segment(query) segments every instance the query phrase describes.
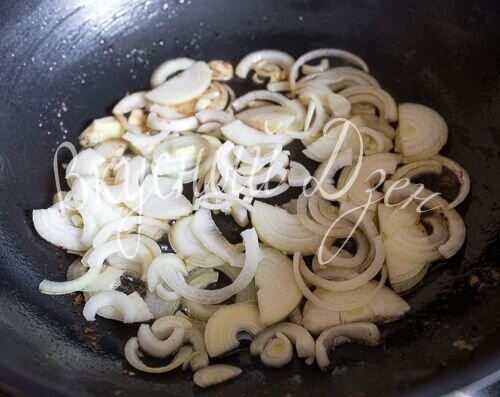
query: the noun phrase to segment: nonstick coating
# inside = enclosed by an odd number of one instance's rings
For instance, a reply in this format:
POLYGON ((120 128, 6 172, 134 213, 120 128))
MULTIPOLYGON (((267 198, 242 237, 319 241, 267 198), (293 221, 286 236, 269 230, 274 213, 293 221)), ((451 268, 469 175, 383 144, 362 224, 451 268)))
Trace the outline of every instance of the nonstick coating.
POLYGON ((164 395, 173 396, 206 395, 248 396, 321 395, 381 396, 401 393, 435 395, 456 389, 500 368, 500 322, 499 305, 500 237, 499 183, 500 147, 499 13, 496 1, 268 1, 264 0, 94 1, 15 1, 3 1, 0 6, 0 46, 2 57, 0 73, 0 347, 0 383, 7 392, 32 395, 164 395), (154 376, 134 374, 123 358, 124 339, 134 331, 104 320, 89 325, 81 318, 81 308, 73 304, 74 296, 51 297, 38 294, 38 283, 44 278, 62 280, 71 258, 36 236, 31 220, 31 209, 47 207, 55 188, 51 166, 55 147, 65 139, 76 143, 78 134, 91 119, 105 115, 125 92, 146 88, 151 70, 167 57, 188 56, 201 59, 228 58, 235 60, 248 51, 265 47, 286 50, 296 56, 308 50, 323 47, 337 47, 352 51, 367 60, 375 77, 399 101, 415 101, 436 108, 449 123, 450 137, 444 153, 459 161, 471 173, 472 189, 469 199, 460 207, 469 231, 464 249, 449 263, 435 265, 422 286, 407 297, 413 309, 405 319, 384 327, 385 343, 376 349, 350 345, 337 350, 335 372, 324 374, 297 361, 282 370, 266 369, 240 352, 232 360, 241 363, 245 373, 236 380, 205 392, 194 388, 189 373, 176 372, 154 376), (469 283, 471 274, 479 277, 479 284, 469 283))

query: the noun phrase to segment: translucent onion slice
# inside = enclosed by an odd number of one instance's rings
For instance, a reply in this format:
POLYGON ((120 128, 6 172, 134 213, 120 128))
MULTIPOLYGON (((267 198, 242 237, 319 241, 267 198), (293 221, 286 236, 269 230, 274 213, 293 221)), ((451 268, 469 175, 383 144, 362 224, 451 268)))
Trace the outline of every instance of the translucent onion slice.
POLYGON ((127 342, 124 350, 125 356, 129 364, 136 369, 143 372, 156 374, 169 372, 183 365, 187 361, 189 360, 193 352, 193 348, 190 346, 182 346, 169 364, 161 367, 150 367, 145 365, 140 358, 139 344, 138 340, 135 336, 127 342))
POLYGON ((124 270, 118 269, 110 266, 106 266, 99 276, 94 281, 84 288, 84 292, 92 294, 97 292, 108 291, 112 291, 116 289, 120 286, 121 282, 121 278, 124 274, 124 270))
POLYGON ((396 142, 395 149, 403 155, 403 161, 406 163, 427 159, 439 153, 446 142, 448 137, 448 128, 444 119, 434 110, 423 105, 410 103, 404 103, 399 105, 399 125, 396 134, 396 142))
POLYGON ((271 248, 261 247, 263 258, 260 262, 255 277, 255 283, 257 290, 257 297, 261 321, 264 326, 269 326, 285 319, 295 308, 300 302, 302 298, 302 294, 298 288, 294 279, 292 262, 288 257, 277 250, 271 248))
MULTIPOLYGON (((297 284, 306 299, 310 301, 315 305, 323 309, 331 311, 340 311, 356 309, 365 305, 378 294, 383 287, 385 283, 387 275, 387 272, 383 269, 381 278, 375 290, 361 299, 343 303, 331 302, 324 301, 309 290, 309 288, 304 281, 302 277, 302 271, 305 265, 299 251, 295 251, 293 261, 294 269, 294 273, 297 284)), ((380 254, 376 252, 374 260, 378 264, 380 254)), ((366 282, 361 285, 366 285, 366 282)), ((339 291, 341 292, 346 292, 347 291, 339 291)), ((339 292, 338 290, 333 292, 339 292)))
POLYGON ((321 370, 325 371, 331 367, 331 363, 328 354, 332 350, 337 346, 349 342, 354 342, 364 344, 370 346, 375 346, 379 344, 381 338, 380 333, 376 325, 371 323, 361 323, 346 324, 335 326, 327 329, 323 331, 316 341, 316 360, 321 370))
POLYGON ((317 72, 304 76, 301 80, 297 82, 297 86, 299 87, 303 84, 309 81, 315 81, 320 82, 328 86, 331 90, 335 91, 355 85, 380 87, 379 83, 369 74, 359 69, 348 66, 342 66, 325 70, 321 72, 317 72))
POLYGON ((148 127, 154 130, 163 131, 178 132, 194 130, 199 126, 198 119, 194 116, 190 116, 177 119, 165 119, 153 112, 150 112, 147 118, 146 123, 148 127))
POLYGON ((306 363, 310 364, 314 360, 315 352, 315 347, 314 340, 308 331, 299 325, 287 322, 276 324, 260 332, 252 342, 250 346, 250 352, 252 356, 260 355, 271 338, 278 333, 282 334, 294 344, 299 358, 307 358, 306 363))
POLYGON ((195 115, 200 122, 204 124, 210 122, 217 122, 223 124, 228 123, 235 119, 233 115, 225 111, 213 109, 208 109, 197 112, 195 115))
POLYGON ((205 332, 205 339, 207 351, 210 357, 217 357, 236 349, 240 343, 237 338, 238 333, 245 331, 252 335, 258 334, 263 328, 260 322, 259 313, 257 305, 250 303, 237 303, 235 304, 225 305, 218 309, 209 319, 206 325, 205 332))
POLYGON ((155 148, 153 155, 152 171, 155 175, 168 176, 174 178, 181 178, 183 183, 187 183, 204 176, 209 169, 210 165, 206 164, 206 160, 210 160, 216 150, 220 145, 217 139, 213 139, 215 146, 211 146, 212 141, 203 136, 195 135, 188 135, 170 138, 166 140, 155 148))
POLYGON ((156 87, 164 83, 168 78, 174 74, 187 69, 194 65, 197 62, 189 58, 177 58, 168 60, 159 65, 152 73, 150 83, 152 87, 156 87))
POLYGON ((121 115, 129 113, 133 110, 137 108, 141 108, 145 107, 147 103, 145 95, 145 90, 140 92, 136 92, 128 95, 121 99, 113 108, 112 113, 116 115, 121 115))
MULTIPOLYGON (((330 200, 337 200, 345 194, 356 180, 352 179, 351 185, 347 185, 342 188, 337 188, 334 183, 334 177, 340 169, 351 165, 353 160, 351 148, 336 154, 332 154, 331 158, 321 164, 314 173, 314 177, 312 181, 313 188, 318 190, 319 194, 325 199, 330 200)), ((357 166, 358 171, 363 162, 358 161, 359 166, 357 166)))
POLYGON ((267 343, 264 348, 260 355, 261 360, 263 364, 269 367, 280 368, 290 363, 293 357, 293 347, 290 341, 286 336, 279 332, 277 332, 267 343))
POLYGON ((324 246, 319 250, 313 260, 313 270, 319 275, 318 270, 322 269, 325 265, 344 268, 351 268, 351 269, 360 267, 368 260, 370 245, 367 239, 361 231, 357 230, 353 233, 352 237, 356 244, 356 253, 353 255, 349 254, 344 249, 332 246, 332 250, 328 247, 324 246))
POLYGON ((449 158, 440 155, 436 155, 431 158, 431 160, 437 161, 454 173, 458 180, 460 184, 460 188, 459 192, 454 200, 449 204, 448 208, 454 208, 464 201, 468 195, 470 191, 470 179, 468 174, 466 170, 459 164, 455 161, 449 158))
POLYGON ((242 78, 246 78, 251 69, 258 63, 263 61, 267 63, 274 64, 278 65, 284 70, 288 72, 291 68, 294 63, 294 58, 288 54, 282 51, 275 50, 269 49, 265 49, 249 53, 241 59, 236 68, 235 73, 238 77, 242 78))
POLYGON ((385 257, 385 251, 383 243, 380 237, 375 237, 371 243, 375 252, 370 263, 364 271, 358 275, 348 280, 342 281, 334 281, 326 280, 315 274, 302 262, 299 265, 299 269, 302 276, 310 283, 316 287, 329 291, 346 291, 355 289, 365 284, 371 280, 381 271, 384 264, 385 257))
MULTIPOLYGON (((384 195, 377 191, 373 191, 372 187, 376 184, 380 182, 381 176, 377 171, 382 170, 388 175, 394 173, 398 164, 401 160, 400 156, 392 153, 378 153, 373 155, 364 157, 359 171, 345 197, 354 204, 360 205, 364 205, 371 196, 371 201, 379 200, 384 195)), ((376 204, 374 203, 369 206, 369 210, 375 210, 376 204)), ((347 178, 352 179, 354 172, 347 178)), ((339 183, 339 188, 343 187, 341 183, 339 183)))
POLYGON ((123 139, 129 143, 134 153, 139 154, 149 159, 154 150, 156 146, 166 139, 167 139, 170 134, 170 131, 164 131, 154 135, 139 134, 128 132, 123 135, 123 139))
POLYGON ((74 157, 70 162, 66 170, 66 179, 69 185, 71 186, 74 179, 88 176, 99 177, 102 175, 103 170, 101 166, 105 163, 106 159, 98 152, 91 148, 83 150, 74 157))
POLYGON ((182 265, 182 261, 174 255, 170 254, 170 256, 164 255, 159 256, 155 261, 163 261, 166 265, 162 268, 161 273, 166 283, 176 292, 184 298, 198 303, 211 304, 217 304, 222 302, 241 291, 248 286, 254 277, 261 257, 257 236, 254 229, 249 229, 242 232, 242 235, 245 246, 245 262, 241 271, 234 281, 229 285, 217 290, 205 290, 193 287, 186 283, 182 273, 182 268, 171 265, 171 261, 182 265))
POLYGON ((396 183, 393 181, 387 181, 384 185, 384 190, 386 194, 384 201, 392 203, 411 198, 420 201, 425 200, 425 207, 432 210, 441 216, 448 226, 449 234, 449 238, 446 242, 439 246, 438 251, 446 260, 456 254, 464 244, 466 235, 466 229, 463 220, 456 210, 449 208, 449 204, 445 199, 429 190, 411 183, 404 187, 390 188, 396 183))
POLYGON ((397 169, 391 177, 390 179, 396 181, 405 178, 412 179, 427 174, 441 174, 442 170, 442 166, 439 161, 431 160, 422 160, 403 165, 397 168, 397 169))
POLYGON ((67 250, 82 251, 87 249, 87 246, 81 242, 82 233, 82 229, 74 226, 71 220, 70 214, 65 212, 58 208, 52 207, 51 208, 45 209, 33 210, 33 221, 35 229, 41 237, 52 244, 67 250))
POLYGON ((95 146, 94 149, 107 160, 117 157, 123 156, 128 146, 127 142, 122 139, 111 139, 100 143, 95 146))
POLYGON ((210 211, 206 209, 199 209, 195 214, 191 222, 191 230, 207 250, 221 258, 225 261, 236 267, 241 267, 243 263, 243 256, 239 248, 235 245, 230 244, 222 234, 213 220, 210 211))
POLYGON ((299 73, 301 67, 308 62, 314 59, 320 58, 333 57, 342 59, 356 65, 366 72, 368 72, 368 67, 366 63, 359 57, 347 51, 331 48, 327 48, 325 49, 320 49, 314 50, 304 54, 296 60, 291 69, 289 75, 289 79, 291 90, 295 90, 296 86, 296 83, 299 73))
POLYGON ((344 237, 348 236, 351 230, 352 226, 350 223, 342 222, 337 222, 336 226, 332 226, 334 220, 327 224, 320 223, 309 217, 308 210, 308 203, 309 199, 307 195, 311 192, 305 192, 300 194, 296 205, 297 215, 301 223, 309 230, 317 234, 324 236, 326 235, 332 237, 344 237))
POLYGON ((285 145, 291 142, 294 138, 281 134, 268 134, 251 127, 245 124, 240 120, 235 120, 221 127, 222 134, 229 140, 236 144, 246 146, 251 146, 270 145, 274 144, 285 145))
POLYGON ((324 162, 330 158, 335 150, 339 152, 351 149, 356 159, 360 155, 362 140, 355 128, 355 127, 360 128, 366 125, 361 117, 355 116, 350 119, 350 123, 346 126, 341 122, 334 120, 328 122, 323 129, 323 136, 310 144, 302 151, 306 156, 317 162, 324 162), (345 128, 347 129, 344 137, 341 131, 345 128))
POLYGON ((99 277, 100 269, 94 268, 89 268, 85 273, 78 277, 71 280, 60 282, 45 280, 42 281, 39 286, 39 289, 41 293, 52 295, 60 295, 67 294, 83 290, 84 289, 99 277))
POLYGON ((240 375, 242 371, 240 368, 228 365, 222 364, 215 364, 203 368, 196 371, 193 378, 195 384, 200 387, 204 388, 225 382, 231 379, 235 378, 240 375))
POLYGON ((192 323, 187 319, 180 316, 165 316, 155 321, 151 326, 143 323, 139 328, 137 337, 141 350, 153 357, 160 358, 164 358, 176 352, 182 346, 186 332, 192 328, 192 323))
POLYGON ((328 59, 324 58, 316 65, 310 65, 306 64, 302 66, 301 71, 304 75, 308 75, 310 74, 323 72, 329 69, 330 65, 328 59))
POLYGON ((124 129, 118 120, 112 116, 96 119, 80 134, 79 139, 80 145, 84 147, 91 147, 111 139, 119 138, 124 134, 124 129))
POLYGON ((365 300, 368 295, 370 298, 365 304, 355 309, 344 310, 340 311, 333 311, 321 308, 310 301, 305 303, 303 315, 303 326, 314 335, 317 335, 327 328, 336 325, 361 321, 380 323, 398 319, 410 310, 410 306, 390 288, 382 286, 382 288, 374 294, 380 284, 374 281, 372 281, 354 290, 342 292, 334 292, 318 289, 313 293, 317 298, 328 303, 342 305, 349 302, 365 300))
POLYGON ((207 250, 192 231, 191 226, 193 215, 179 219, 172 227, 169 232, 169 242, 174 251, 180 258, 185 260, 187 264, 203 267, 216 267, 222 265, 225 261, 221 258, 207 250))
POLYGON ((194 206, 194 210, 197 210, 201 207, 208 209, 219 209, 221 208, 216 208, 217 204, 213 204, 207 201, 212 200, 223 201, 223 205, 227 202, 231 202, 231 207, 237 205, 241 207, 246 211, 252 212, 253 208, 251 204, 241 199, 234 195, 226 193, 220 192, 210 192, 204 194, 196 199, 194 206))
POLYGON ((143 322, 151 320, 153 317, 146 304, 137 292, 127 295, 122 292, 116 291, 108 291, 104 292, 100 292, 94 295, 87 301, 83 310, 83 315, 87 321, 95 321, 95 316, 99 310, 110 305, 118 311, 118 317, 113 319, 126 323, 143 322))
POLYGON ((237 114, 236 117, 249 126, 269 134, 274 134, 286 131, 295 120, 296 114, 294 110, 283 106, 273 105, 267 105, 259 107, 247 109, 237 114))
POLYGON ((96 248, 88 251, 82 259, 82 262, 92 268, 102 269, 105 260, 113 255, 120 254, 130 261, 138 263, 141 265, 144 277, 145 277, 149 264, 154 257, 158 256, 161 252, 157 243, 145 236, 132 234, 112 240, 108 241, 96 248))
POLYGON ((197 62, 179 74, 166 81, 146 94, 146 98, 151 101, 163 105, 177 105, 191 100, 203 94, 207 89, 211 82, 211 70, 205 62, 197 62))
POLYGON ((314 95, 318 98, 328 111, 331 116, 342 117, 347 117, 351 110, 351 103, 346 98, 341 95, 333 93, 328 87, 328 86, 317 81, 312 80, 300 86, 297 90, 297 92, 301 98, 314 95))
POLYGON ((290 161, 290 169, 287 175, 287 181, 290 186, 295 187, 303 187, 307 185, 310 181, 311 175, 307 169, 307 168, 298 162, 290 161))
POLYGON ((367 103, 374 105, 378 110, 381 117, 389 122, 394 122, 398 120, 398 108, 396 103, 390 94, 383 90, 372 86, 352 86, 341 91, 339 94, 347 98, 352 104, 367 103))
POLYGON ((282 175, 282 171, 288 163, 288 155, 283 152, 279 153, 275 161, 272 162, 269 167, 258 170, 255 165, 241 166, 237 171, 233 165, 235 163, 233 154, 235 147, 232 142, 226 141, 221 147, 215 158, 218 171, 219 171, 223 182, 223 187, 230 186, 230 190, 239 193, 250 196, 256 196, 254 187, 261 184, 265 184, 274 178, 282 175), (240 175, 244 173, 250 176, 240 175))
MULTIPOLYGON (((96 248, 106 242, 111 237, 116 234, 126 231, 129 232, 134 231, 136 226, 143 226, 147 225, 153 227, 157 230, 161 230, 163 234, 169 232, 169 225, 156 219, 144 216, 128 216, 128 217, 117 219, 109 223, 105 226, 97 233, 92 242, 92 246, 96 248)), ((149 235, 147 236, 155 239, 155 236, 149 235)))
POLYGON ((272 247, 285 252, 291 254, 295 251, 300 251, 305 255, 312 255, 320 245, 322 241, 323 235, 312 232, 303 226, 296 214, 291 214, 282 208, 263 203, 259 201, 254 201, 254 209, 251 215, 252 224, 255 228, 259 237, 263 242, 272 247))
POLYGON ((159 219, 166 220, 176 219, 188 215, 192 212, 192 205, 189 201, 178 188, 178 181, 164 177, 155 177, 152 175, 148 175, 141 184, 140 191, 137 197, 125 201, 125 205, 139 214, 159 219))
POLYGON ((277 159, 278 155, 282 152, 283 146, 279 145, 261 146, 257 146, 245 148, 244 146, 235 145, 233 149, 233 153, 237 160, 250 165, 254 167, 259 169, 265 166, 273 161, 277 159))

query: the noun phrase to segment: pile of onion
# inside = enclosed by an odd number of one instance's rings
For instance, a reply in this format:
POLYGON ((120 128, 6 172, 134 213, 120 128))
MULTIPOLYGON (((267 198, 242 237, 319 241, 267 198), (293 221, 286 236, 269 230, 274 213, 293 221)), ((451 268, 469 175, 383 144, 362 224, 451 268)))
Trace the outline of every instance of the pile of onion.
POLYGON ((448 138, 448 125, 436 111, 420 104, 398 103, 369 73, 368 65, 358 56, 343 50, 329 48, 310 51, 296 59, 282 51, 266 49, 246 55, 235 68, 225 60, 200 61, 184 57, 166 61, 153 72, 150 89, 127 95, 116 104, 111 115, 94 120, 80 135, 81 149, 67 166, 65 177, 70 190, 56 193, 51 207, 32 211, 35 229, 42 238, 78 257, 69 267, 65 281, 41 281, 40 292, 47 294, 83 293, 86 303, 82 314, 91 322, 98 316, 126 323, 141 323, 137 336, 127 342, 124 353, 130 365, 141 372, 160 373, 191 367, 196 385, 206 387, 239 376, 242 370, 225 364, 210 365, 211 359, 233 352, 241 344, 238 335, 243 331, 251 336, 250 353, 268 366, 281 367, 289 364, 294 355, 325 370, 331 367, 328 351, 348 340, 375 346, 381 339, 376 324, 400 318, 411 308, 400 295, 419 285, 434 261, 448 259, 460 250, 465 240, 465 224, 455 208, 466 198, 471 185, 466 171, 456 162, 439 154, 448 138), (451 202, 413 180, 425 174, 442 174, 445 169, 454 174, 461 189, 451 202), (230 215, 241 230, 241 244, 220 231, 216 216, 230 215), (230 85, 232 80, 251 78, 258 88, 237 98, 230 85), (295 140, 310 161, 302 165, 288 146, 295 140), (272 205, 269 200, 298 190, 303 189, 282 206, 272 205), (148 366, 143 360, 143 355, 170 361, 164 366, 148 366))

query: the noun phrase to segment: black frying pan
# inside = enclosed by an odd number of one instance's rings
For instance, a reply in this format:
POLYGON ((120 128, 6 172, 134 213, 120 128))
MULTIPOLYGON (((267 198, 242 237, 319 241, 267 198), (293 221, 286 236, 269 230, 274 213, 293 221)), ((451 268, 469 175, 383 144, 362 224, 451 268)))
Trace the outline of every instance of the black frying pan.
POLYGON ((457 389, 500 368, 500 288, 497 284, 500 267, 500 185, 498 180, 500 161, 499 7, 496 1, 314 1, 218 0, 150 1, 18 0, 1 2, 0 9, 0 227, 0 388, 14 394, 41 395, 195 395, 345 395, 436 395, 457 389), (413 309, 404 319, 384 327, 385 343, 376 349, 348 345, 337 351, 335 374, 324 374, 299 362, 281 370, 264 369, 241 352, 231 359, 244 367, 243 377, 205 392, 193 388, 190 375, 179 371, 162 376, 130 375, 122 353, 124 339, 134 331, 101 319, 89 330, 71 296, 50 297, 37 293, 41 278, 61 279, 71 258, 40 239, 32 230, 31 209, 46 207, 55 188, 51 164, 55 147, 65 139, 75 142, 78 134, 90 119, 104 115, 125 92, 146 88, 152 68, 165 58, 183 55, 202 59, 237 58, 251 50, 268 47, 282 49, 297 56, 307 50, 326 46, 349 49, 367 60, 374 75, 397 100, 421 102, 437 109, 449 123, 450 136, 445 153, 462 163, 472 176, 472 192, 467 202, 460 208, 468 228, 468 238, 463 250, 452 261, 435 265, 422 286, 407 297, 413 309), (479 283, 469 283, 471 274, 479 277, 479 283))

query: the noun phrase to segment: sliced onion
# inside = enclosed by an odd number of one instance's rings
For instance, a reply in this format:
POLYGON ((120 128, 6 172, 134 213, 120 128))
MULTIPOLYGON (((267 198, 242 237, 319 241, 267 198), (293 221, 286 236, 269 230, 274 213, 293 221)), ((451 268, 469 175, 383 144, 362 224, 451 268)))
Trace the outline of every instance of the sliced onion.
POLYGON ((177 105, 191 100, 203 94, 209 86, 211 81, 211 70, 205 62, 197 62, 179 74, 166 81, 146 94, 146 98, 151 101, 163 105, 177 105))
POLYGON ((390 122, 398 121, 398 110, 397 105, 392 96, 382 89, 371 86, 352 86, 341 91, 339 94, 347 98, 352 104, 363 103, 370 103, 377 107, 382 118, 390 122))
POLYGON ((123 139, 131 144, 132 148, 137 153, 147 158, 149 158, 153 151, 156 146, 166 139, 170 135, 170 131, 164 131, 154 135, 138 134, 128 132, 123 135, 123 139))
POLYGON ((465 242, 466 230, 463 220, 456 210, 449 208, 449 203, 443 198, 427 189, 411 183, 403 187, 394 188, 395 182, 391 181, 387 181, 384 185, 384 190, 386 193, 384 201, 386 204, 390 202, 397 202, 402 199, 415 199, 419 201, 425 200, 425 207, 431 208, 435 212, 441 215, 448 225, 449 233, 449 238, 447 242, 439 246, 438 250, 446 260, 457 253, 465 242))
POLYGON ((369 346, 375 346, 379 344, 381 338, 380 333, 376 325, 371 323, 355 323, 336 326, 323 331, 316 341, 316 357, 318 365, 323 372, 331 366, 330 360, 328 356, 328 352, 337 346, 349 342, 355 342, 365 344, 369 346))
POLYGON ((344 66, 328 69, 322 72, 317 72, 304 76, 297 84, 299 87, 303 84, 312 80, 320 82, 328 86, 331 90, 335 91, 355 85, 380 87, 379 83, 369 74, 359 69, 348 66, 344 66))
POLYGON ((235 73, 238 77, 242 78, 246 78, 251 69, 259 62, 263 61, 267 63, 279 65, 284 71, 289 71, 294 63, 294 58, 288 54, 284 52, 276 50, 268 49, 253 52, 246 55, 238 64, 236 68, 235 73))
MULTIPOLYGON (((376 288, 371 293, 364 296, 360 299, 340 304, 339 303, 327 302, 323 300, 311 292, 305 283, 302 277, 302 270, 304 266, 303 260, 300 252, 296 251, 293 258, 294 272, 297 284, 306 299, 312 302, 316 306, 322 309, 330 311, 343 311, 355 309, 363 306, 370 302, 384 286, 387 276, 387 272, 383 269, 381 278, 376 288)), ((383 247, 382 245, 382 254, 377 253, 374 262, 378 263, 380 256, 384 256, 383 247)), ((368 284, 366 282, 360 286, 368 284)))
POLYGON ((124 129, 118 120, 112 116, 96 119, 80 134, 79 139, 80 144, 84 147, 91 147, 109 140, 112 139, 119 138, 123 135, 124 129))
POLYGON ((117 157, 123 156, 128 146, 127 142, 122 139, 111 139, 100 143, 95 146, 94 149, 107 160, 117 157))
POLYGON ((294 138, 280 134, 268 134, 253 128, 245 124, 239 120, 235 120, 221 127, 222 134, 229 140, 237 144, 245 146, 255 146, 275 144, 285 145, 291 142, 294 138))
POLYGON ((470 189, 470 179, 468 174, 466 170, 459 164, 455 161, 449 158, 440 155, 436 155, 431 158, 431 160, 434 160, 440 163, 454 173, 458 180, 460 184, 460 188, 459 192, 454 200, 449 204, 448 208, 454 208, 464 201, 469 193, 470 189))
POLYGON ((404 178, 412 179, 413 178, 417 178, 420 176, 431 173, 432 174, 441 174, 442 170, 442 166, 440 162, 435 160, 422 160, 403 165, 398 168, 391 177, 390 179, 395 181, 400 180, 404 178))
POLYGON ((89 268, 84 274, 78 277, 68 281, 59 282, 44 280, 40 283, 39 288, 40 292, 51 295, 58 295, 67 294, 83 290, 84 289, 99 277, 100 269, 94 268, 89 268))
POLYGON ((205 388, 217 384, 225 382, 231 379, 235 378, 241 374, 242 370, 239 368, 233 366, 221 364, 216 364, 205 367, 196 371, 193 378, 195 384, 200 387, 205 388))
POLYGON ((178 187, 178 181, 163 177, 148 175, 144 180, 140 188, 140 191, 137 197, 125 201, 126 206, 139 214, 155 218, 165 220, 176 219, 189 214, 192 212, 192 205, 181 192, 178 187))
POLYGON ((104 292, 100 292, 94 295, 87 301, 83 310, 83 314, 87 321, 95 321, 95 316, 101 308, 111 306, 119 311, 120 319, 125 323, 142 322, 151 320, 153 317, 144 301, 137 292, 127 295, 122 292, 116 291, 108 291, 104 292))
POLYGON ((446 122, 435 110, 420 104, 404 103, 399 105, 399 125, 396 134, 396 151, 401 152, 405 163, 426 159, 438 154, 447 141, 448 135, 448 128, 446 122))
POLYGON ((306 329, 296 324, 284 322, 285 323, 280 323, 266 329, 258 334, 256 338, 252 342, 250 346, 250 352, 252 356, 260 355, 271 338, 278 333, 282 334, 294 344, 299 358, 307 358, 306 363, 310 364, 312 359, 314 361, 315 351, 314 339, 306 329))
POLYGON ((207 351, 210 357, 217 357, 236 349, 240 343, 237 338, 238 333, 245 331, 252 335, 255 335, 262 330, 262 326, 260 322, 258 309, 256 305, 251 303, 235 303, 237 304, 224 305, 217 310, 208 320, 205 330, 205 338, 207 351))
POLYGON ((145 107, 147 103, 144 90, 140 92, 136 92, 128 95, 121 99, 113 108, 112 113, 118 116, 119 115, 130 113, 133 109, 145 107))
MULTIPOLYGON (((221 303, 230 297, 241 291, 251 282, 255 275, 261 256, 258 244, 257 236, 254 229, 249 229, 242 232, 242 235, 245 246, 245 261, 242 270, 236 279, 229 285, 217 290, 204 290, 193 287, 186 283, 181 271, 176 267, 166 264, 162 270, 162 275, 166 283, 176 292, 183 297, 192 301, 200 303, 213 304, 221 303)), ((165 254, 154 260, 166 261, 165 254)))
POLYGON ((194 234, 191 229, 192 216, 182 218, 175 223, 170 230, 169 235, 169 242, 172 247, 178 256, 186 261, 187 264, 203 267, 215 267, 223 264, 224 260, 206 249, 200 241, 194 234))
MULTIPOLYGON (((131 232, 134 227, 139 225, 144 226, 148 225, 149 226, 155 227, 155 229, 160 230, 164 233, 167 233, 169 229, 168 225, 156 219, 144 216, 131 216, 120 219, 117 219, 111 222, 101 229, 92 242, 92 246, 95 248, 101 245, 109 239, 112 235, 125 231, 131 232)), ((153 238, 155 237, 150 235, 149 237, 153 238)))
POLYGON ((88 251, 82 260, 82 262, 92 268, 102 269, 105 260, 111 256, 116 254, 120 254, 129 260, 138 263, 142 266, 143 275, 145 277, 149 264, 153 258, 159 255, 161 251, 157 243, 145 236, 131 234, 120 238, 108 241, 96 248, 88 251))
POLYGON ((368 72, 368 66, 362 59, 355 55, 347 51, 331 48, 327 48, 325 49, 320 49, 314 50, 304 54, 296 60, 291 69, 289 75, 289 80, 291 89, 295 90, 296 86, 296 82, 298 77, 299 71, 302 66, 308 62, 314 59, 321 58, 334 57, 342 59, 354 64, 359 67, 366 72, 368 72))
POLYGON ((247 109, 237 114, 236 117, 249 126, 269 134, 274 134, 286 131, 296 118, 296 114, 293 109, 281 106, 273 105, 267 105, 254 108, 247 109))
POLYGON ((66 178, 70 186, 75 178, 80 178, 88 176, 93 176, 98 177, 102 175, 102 166, 106 161, 105 157, 95 150, 91 148, 89 148, 82 151, 70 161, 66 170, 66 178))
POLYGON ((182 346, 169 364, 161 367, 150 367, 145 365, 139 357, 140 354, 139 349, 139 343, 136 337, 130 339, 125 346, 124 353, 129 364, 136 369, 143 372, 156 374, 169 372, 183 365, 191 356, 193 352, 193 348, 189 346, 182 346))
POLYGON ((156 87, 164 83, 168 78, 174 74, 187 69, 194 65, 197 62, 189 58, 176 58, 174 59, 165 61, 157 67, 154 71, 151 76, 150 83, 152 87, 156 87))
POLYGON ((349 323, 363 321, 381 323, 397 319, 403 316, 411 308, 405 301, 389 288, 384 286, 377 292, 380 283, 372 281, 355 290, 340 292, 334 292, 317 289, 313 294, 319 299, 327 303, 343 305, 350 302, 360 302, 367 297, 371 298, 363 305, 356 309, 339 311, 334 311, 318 307, 311 301, 306 302, 304 309, 303 326, 313 334, 318 334, 326 328, 344 323, 349 323))
POLYGON ((206 249, 218 256, 235 267, 241 267, 243 263, 243 258, 239 248, 235 245, 229 243, 222 234, 213 220, 210 211, 205 209, 199 209, 195 214, 191 222, 191 229, 194 234, 200 241, 206 249))
POLYGON ((292 312, 302 299, 302 295, 295 282, 291 260, 285 255, 275 249, 264 247, 262 249, 263 258, 260 262, 255 277, 255 283, 257 290, 257 296, 261 322, 265 326, 271 325, 283 320, 292 312))
POLYGON ((301 71, 304 75, 308 75, 310 74, 323 72, 329 69, 330 65, 328 60, 327 58, 323 58, 317 65, 312 65, 304 64, 301 69, 301 71))
POLYGON ((155 113, 150 112, 147 118, 146 122, 148 127, 154 130, 163 131, 179 132, 186 131, 195 130, 199 126, 198 119, 194 116, 190 116, 182 118, 166 120, 155 113))
POLYGON ((289 185, 293 187, 304 187, 309 183, 311 176, 308 170, 303 165, 299 163, 294 161, 290 161, 290 169, 288 173, 287 180, 289 185))
POLYGON ((82 233, 82 229, 74 226, 71 221, 70 215, 57 208, 52 207, 47 209, 33 210, 33 220, 34 226, 39 235, 47 241, 59 247, 70 250, 81 251, 85 250, 88 247, 81 242, 82 233))
POLYGON ((320 245, 323 238, 323 235, 312 232, 304 227, 297 216, 289 213, 285 209, 266 204, 259 201, 254 201, 254 209, 251 215, 252 224, 256 229, 260 239, 267 244, 273 247, 290 254, 296 251, 301 251, 305 255, 312 255, 320 245))
MULTIPOLYGON (((350 174, 349 179, 354 181, 353 182, 345 197, 350 201, 357 205, 365 205, 370 198, 371 203, 368 208, 374 211, 376 205, 373 201, 378 201, 383 195, 379 192, 372 189, 379 182, 382 177, 379 172, 383 171, 386 175, 394 173, 401 159, 400 156, 392 153, 378 153, 373 155, 363 157, 362 164, 355 178, 352 177, 355 175, 354 171, 350 174)), ((341 183, 337 183, 339 188, 343 187, 341 183)))
POLYGON ((200 111, 195 114, 196 118, 202 123, 214 122, 223 123, 228 123, 234 120, 234 116, 227 112, 220 110, 210 109, 200 111))
POLYGON ((302 262, 299 265, 299 269, 302 275, 308 282, 317 287, 329 291, 346 291, 358 288, 371 280, 381 271, 385 258, 385 251, 384 246, 380 237, 375 237, 371 243, 375 252, 373 253, 371 262, 365 270, 357 276, 345 281, 332 281, 324 279, 310 271, 308 267, 302 262))
POLYGON ((360 133, 360 128, 366 125, 360 116, 356 116, 347 121, 341 122, 343 119, 334 119, 325 124, 323 128, 323 136, 307 146, 303 153, 308 157, 318 162, 323 162, 331 158, 332 153, 351 149, 355 158, 357 158, 362 154, 361 149, 363 142, 360 133))

